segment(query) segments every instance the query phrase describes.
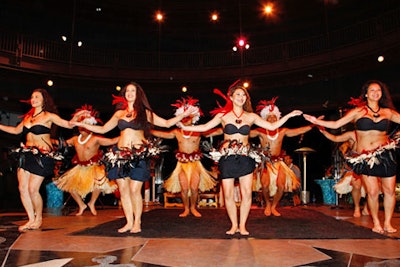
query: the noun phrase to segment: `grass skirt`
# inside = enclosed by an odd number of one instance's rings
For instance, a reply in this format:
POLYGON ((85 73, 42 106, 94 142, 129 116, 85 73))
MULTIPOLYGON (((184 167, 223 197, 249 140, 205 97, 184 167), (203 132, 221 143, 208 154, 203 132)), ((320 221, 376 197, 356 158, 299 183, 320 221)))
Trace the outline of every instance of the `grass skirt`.
POLYGON ((83 198, 89 193, 92 192, 95 188, 100 189, 103 193, 108 194, 113 193, 117 188, 116 182, 108 180, 105 175, 105 169, 103 165, 94 164, 86 166, 81 165, 77 165, 65 173, 61 176, 54 182, 59 189, 66 192, 75 192, 83 198))
MULTIPOLYGON (((214 188, 216 184, 216 182, 208 170, 206 170, 200 161, 196 161, 184 163, 178 161, 176 167, 172 173, 167 179, 164 184, 164 188, 169 192, 176 193, 181 192, 181 188, 179 180, 179 173, 184 172, 188 180, 189 187, 191 182, 191 178, 194 172, 198 169, 200 173, 199 174, 200 178, 199 189, 201 192, 208 191, 214 188)), ((189 189, 189 196, 190 194, 190 187, 189 189)))
MULTIPOLYGON (((300 183, 297 179, 296 175, 295 174, 283 161, 279 160, 272 163, 270 162, 266 162, 265 168, 263 168, 263 172, 268 172, 269 174, 270 179, 269 188, 269 192, 270 196, 274 196, 276 194, 277 190, 277 181, 278 173, 279 171, 284 172, 286 178, 285 189, 284 187, 284 192, 292 192, 297 189, 300 185, 300 183)), ((253 190, 257 191, 261 189, 262 188, 253 188, 253 190)), ((260 186, 261 186, 261 183, 255 183, 260 186)))

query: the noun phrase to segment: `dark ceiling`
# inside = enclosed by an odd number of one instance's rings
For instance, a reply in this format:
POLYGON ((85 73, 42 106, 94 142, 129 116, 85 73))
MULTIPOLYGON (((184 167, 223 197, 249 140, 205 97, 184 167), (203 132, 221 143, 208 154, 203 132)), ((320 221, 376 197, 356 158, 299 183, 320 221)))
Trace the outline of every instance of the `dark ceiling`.
MULTIPOLYGON (((61 35, 81 41, 88 47, 98 47, 128 49, 136 51, 186 52, 209 51, 230 51, 240 33, 247 37, 252 47, 258 47, 316 36, 370 19, 389 10, 400 7, 400 0, 289 0, 273 1, 276 11, 274 17, 261 16, 262 0, 201 0, 197 1, 185 0, 167 0, 163 1, 141 0, 58 0, 0 0, 0 31, 16 32, 50 40, 59 41, 61 35), (159 26, 154 20, 154 14, 157 9, 164 13, 165 21, 159 26), (209 18, 212 11, 218 11, 221 19, 216 23, 212 23, 209 18), (99 6, 102 12, 95 12, 99 6)), ((323 72, 332 73, 314 80, 306 78, 307 73, 282 73, 278 76, 254 79, 258 85, 252 93, 254 107, 258 100, 280 96, 278 102, 284 112, 297 108, 315 112, 336 109, 352 96, 356 96, 363 82, 371 78, 384 79, 393 89, 398 87, 397 71, 400 60, 383 67, 373 64, 368 65, 361 61, 333 66, 323 72)), ((90 103, 98 107, 101 111, 112 112, 111 94, 115 93, 113 82, 104 80, 76 79, 72 77, 59 77, 57 83, 58 87, 51 89, 58 105, 63 109, 70 110, 81 104, 90 103)), ((9 102, 29 97, 31 89, 42 86, 50 73, 22 73, 14 70, 2 69, 0 73, 0 95, 9 102)), ((173 80, 140 82, 140 76, 139 81, 148 93, 149 98, 156 111, 164 116, 171 116, 170 104, 181 95, 175 90, 181 85, 173 80)), ((193 84, 194 96, 200 99, 205 110, 210 110, 215 107, 216 96, 212 95, 212 89, 217 87, 224 91, 238 77, 233 77, 228 81, 204 81, 193 84)))
POLYGON ((393 8, 400 6, 400 0, 290 0, 270 1, 275 7, 273 16, 266 17, 262 15, 262 5, 268 1, 254 0, 201 0, 197 1, 187 0, 167 0, 163 1, 147 0, 33 0, 1 0, 0 5, 1 10, 0 25, 5 30, 12 30, 35 35, 50 39, 58 40, 62 34, 84 42, 88 46, 96 46, 128 48, 139 51, 144 51, 160 49, 164 51, 189 51, 230 50, 240 33, 246 36, 253 47, 265 46, 272 43, 308 37, 312 35, 316 35, 364 20, 393 8), (160 27, 154 20, 154 15, 156 10, 162 10, 165 18, 160 27), (215 23, 210 22, 210 14, 217 10, 221 19, 215 23), (97 7, 101 7, 101 12, 96 11, 97 7))

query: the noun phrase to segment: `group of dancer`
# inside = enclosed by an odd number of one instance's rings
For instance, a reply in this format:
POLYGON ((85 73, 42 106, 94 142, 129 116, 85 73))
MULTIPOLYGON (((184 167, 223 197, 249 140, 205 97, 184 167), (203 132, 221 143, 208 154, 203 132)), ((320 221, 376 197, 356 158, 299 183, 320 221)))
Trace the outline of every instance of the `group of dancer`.
POLYGON ((245 236, 249 235, 246 225, 252 203, 253 173, 261 163, 261 188, 266 201, 265 216, 280 216, 276 206, 284 191, 290 191, 298 187, 299 183, 291 170, 283 163, 282 148, 283 138, 303 134, 315 125, 335 129, 352 122, 355 126, 357 144, 346 158, 354 173, 360 175, 367 192, 368 204, 374 225, 372 231, 380 233, 397 231, 391 224, 395 203, 396 164, 395 151, 398 140, 392 140, 388 134, 389 122, 400 123, 400 115, 394 108, 385 84, 379 81, 369 81, 363 87, 357 106, 337 121, 328 121, 294 110, 282 117, 273 101, 261 101, 257 109, 260 114, 253 112, 250 96, 246 88, 238 82, 229 87, 227 94, 215 91, 226 100, 226 105, 212 111, 213 118, 206 123, 195 125, 202 113, 195 99, 190 98, 177 101, 175 117, 167 120, 154 113, 141 86, 134 82, 127 84, 114 99, 116 110, 112 117, 102 125, 98 125, 93 108, 78 109, 69 122, 59 117, 51 98, 44 89, 35 89, 30 100, 32 108, 16 127, 0 125, 0 130, 13 134, 26 134, 25 144, 18 150, 21 156, 17 173, 22 204, 28 215, 28 222, 18 228, 22 231, 41 228, 43 203, 39 190, 44 178, 53 175, 54 162, 57 157, 51 138, 50 129, 53 124, 70 129, 77 126, 81 134, 67 140, 67 144, 75 147, 77 153, 76 166, 60 177, 57 185, 64 190, 72 192, 72 187, 78 177, 94 177, 81 191, 71 194, 79 205, 78 216, 88 207, 95 216, 95 201, 101 191, 111 191, 118 187, 126 223, 118 232, 141 233, 141 218, 143 207, 142 184, 150 179, 149 159, 160 152, 159 145, 150 137, 176 138, 178 145, 176 169, 164 185, 169 192, 181 192, 185 210, 179 215, 184 218, 191 213, 197 217, 202 216, 196 208, 198 192, 212 189, 217 182, 200 163, 203 154, 199 149, 201 136, 224 135, 219 148, 209 150, 209 156, 217 163, 227 212, 231 225, 226 234, 231 235, 238 233, 245 236), (289 118, 301 115, 313 124, 295 129, 280 128, 289 118), (384 194, 385 220, 382 228, 378 216, 380 191, 384 194), (235 179, 239 181, 241 197, 239 213, 234 198, 235 179), (120 133, 117 137, 110 139, 101 136, 117 127, 120 133), (153 130, 154 126, 169 128, 175 125, 180 128, 167 132, 153 130), (262 154, 257 147, 251 145, 250 138, 259 138, 262 154), (92 200, 86 205, 81 199, 92 192, 92 200), (105 155, 99 154, 100 146, 111 146, 105 155), (270 196, 274 196, 272 205, 269 200, 270 196), (252 130, 253 125, 260 127, 252 130))

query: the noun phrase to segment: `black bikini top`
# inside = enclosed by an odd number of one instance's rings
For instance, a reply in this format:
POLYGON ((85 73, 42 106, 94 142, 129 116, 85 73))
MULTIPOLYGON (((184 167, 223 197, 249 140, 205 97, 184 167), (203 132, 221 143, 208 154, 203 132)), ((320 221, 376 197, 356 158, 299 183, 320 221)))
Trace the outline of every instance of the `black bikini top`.
POLYGON ((45 134, 49 134, 50 132, 50 128, 47 127, 42 125, 35 125, 28 128, 25 125, 23 128, 23 134, 31 133, 37 135, 45 134))
POLYGON ((223 130, 224 133, 230 135, 237 134, 235 133, 240 133, 242 135, 249 135, 250 131, 250 126, 248 125, 244 125, 239 128, 233 124, 226 124, 223 130))
POLYGON ((389 129, 389 125, 390 123, 388 119, 383 119, 377 122, 375 122, 371 119, 367 117, 362 117, 356 121, 356 129, 360 131, 376 130, 379 131, 386 131, 389 129))
POLYGON ((119 119, 121 120, 118 120, 118 127, 121 131, 127 129, 127 128, 135 130, 140 130, 142 129, 140 125, 135 122, 135 120, 127 121, 123 119, 119 119))

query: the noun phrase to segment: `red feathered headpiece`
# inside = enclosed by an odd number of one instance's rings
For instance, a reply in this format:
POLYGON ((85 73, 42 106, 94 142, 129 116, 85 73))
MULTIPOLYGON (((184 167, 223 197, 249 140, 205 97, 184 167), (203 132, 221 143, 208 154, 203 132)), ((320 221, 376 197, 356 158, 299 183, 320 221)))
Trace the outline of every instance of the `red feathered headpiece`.
POLYGON ((128 103, 124 96, 118 96, 112 95, 113 98, 112 105, 120 105, 122 109, 126 109, 128 107, 128 103))
MULTIPOLYGON (((33 108, 32 108, 25 114, 18 117, 20 118, 24 118, 29 116, 33 116, 34 114, 35 109, 33 108)), ((31 104, 31 100, 29 99, 25 100, 20 100, 20 102, 28 104, 31 104)))
POLYGON ((278 97, 275 97, 268 101, 267 100, 263 100, 259 101, 258 106, 257 104, 256 110, 264 120, 267 116, 272 113, 273 114, 279 119, 280 119, 281 115, 281 113, 275 103, 277 101, 278 97))
POLYGON ((99 123, 104 123, 98 118, 99 114, 98 111, 97 111, 90 105, 89 105, 86 104, 81 107, 82 108, 76 109, 75 113, 72 114, 72 118, 73 117, 78 113, 82 111, 89 111, 86 114, 79 117, 77 121, 84 123, 93 125, 99 123))
POLYGON ((218 101, 217 102, 218 108, 215 109, 210 112, 210 114, 214 116, 215 115, 219 113, 223 113, 226 114, 231 111, 232 111, 233 108, 233 104, 230 98, 229 93, 231 89, 232 88, 238 84, 241 80, 240 79, 236 81, 231 85, 229 87, 226 95, 223 94, 219 89, 215 88, 213 91, 214 93, 219 95, 223 98, 224 98, 226 102, 225 106, 222 107, 218 101))
POLYGON ((203 115, 203 113, 199 107, 199 100, 194 98, 190 96, 189 96, 186 98, 183 97, 181 100, 177 100, 175 104, 171 104, 171 106, 176 107, 175 116, 177 116, 181 114, 185 111, 191 106, 195 108, 191 115, 193 115, 192 122, 193 123, 195 123, 201 118, 199 117, 203 115))

